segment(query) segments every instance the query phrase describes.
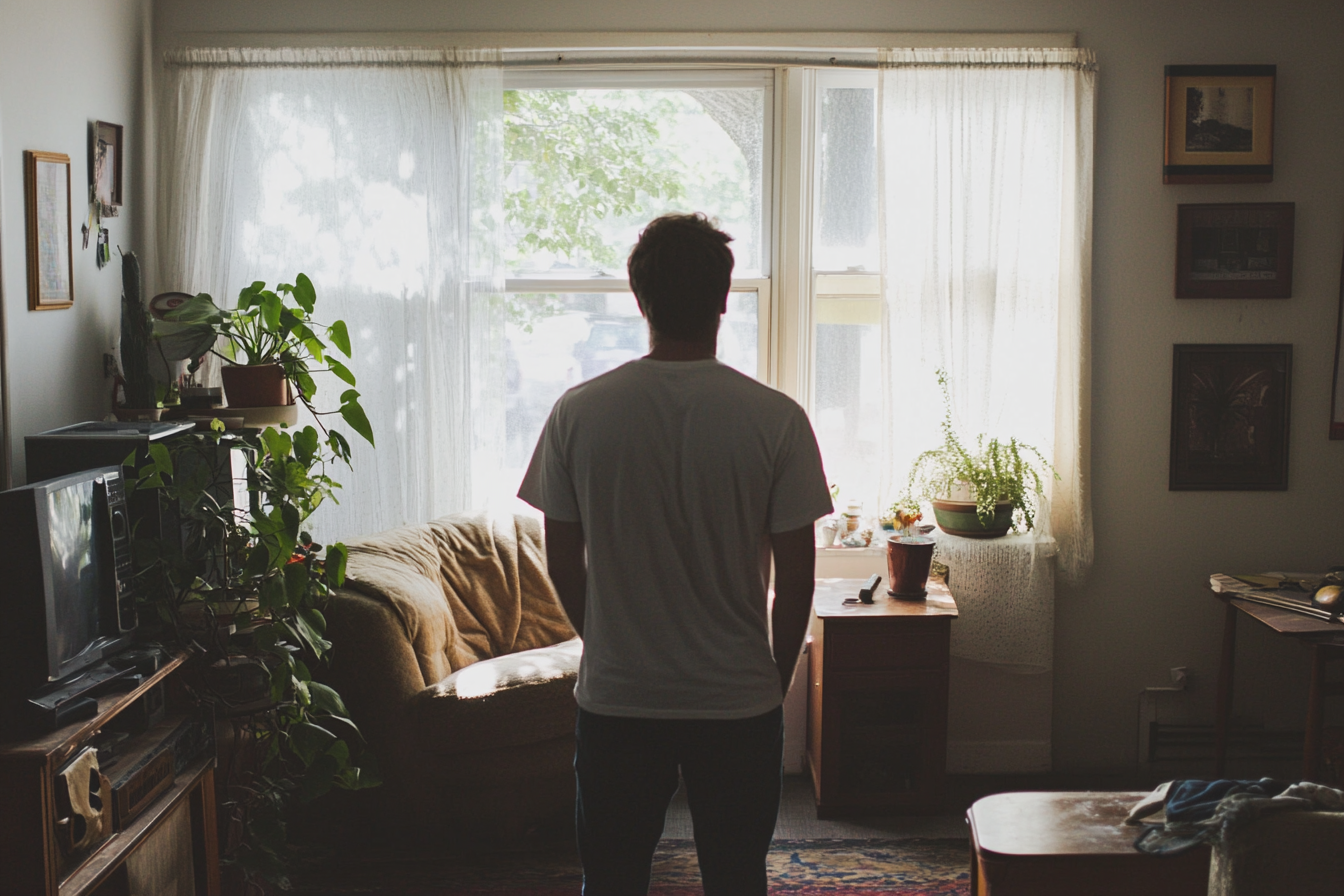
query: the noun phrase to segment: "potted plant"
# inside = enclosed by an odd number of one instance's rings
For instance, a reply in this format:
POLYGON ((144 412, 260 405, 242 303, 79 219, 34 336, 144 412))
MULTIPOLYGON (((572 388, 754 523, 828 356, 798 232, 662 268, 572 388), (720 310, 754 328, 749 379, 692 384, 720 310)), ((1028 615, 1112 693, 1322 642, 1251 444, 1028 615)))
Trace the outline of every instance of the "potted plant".
POLYGON ((1006 442, 980 434, 972 451, 964 446, 952 425, 950 395, 945 371, 940 369, 937 374, 944 400, 943 445, 920 454, 912 465, 907 486, 911 498, 929 500, 939 527, 950 534, 983 538, 1002 537, 1011 529, 1031 530, 1044 492, 1043 474, 1058 476, 1039 449, 1010 438, 1006 442))
POLYGON ((122 252, 122 287, 119 348, 120 362, 119 382, 123 399, 117 403, 114 396, 114 411, 120 420, 160 420, 168 391, 156 381, 151 368, 150 348, 153 343, 153 323, 143 301, 140 265, 134 252, 122 252))
MULTIPOLYGON (((173 346, 172 356, 190 360, 189 371, 194 373, 206 353, 214 353, 226 363, 221 370, 228 407, 248 409, 292 406, 295 398, 316 415, 312 400, 318 389, 312 373, 325 369, 353 388, 357 379, 331 352, 332 346, 349 359, 351 349, 347 326, 340 319, 329 325, 319 324, 311 318, 316 304, 315 288, 306 274, 299 273, 294 284, 280 283, 272 291, 260 280, 241 290, 235 309, 222 310, 203 292, 184 302, 154 325, 157 340, 173 346), (226 340, 223 352, 215 347, 220 338, 226 340)), ((344 391, 337 413, 372 445, 372 432, 354 388, 344 391)), ((293 422, 293 416, 282 415, 273 422, 293 422)))

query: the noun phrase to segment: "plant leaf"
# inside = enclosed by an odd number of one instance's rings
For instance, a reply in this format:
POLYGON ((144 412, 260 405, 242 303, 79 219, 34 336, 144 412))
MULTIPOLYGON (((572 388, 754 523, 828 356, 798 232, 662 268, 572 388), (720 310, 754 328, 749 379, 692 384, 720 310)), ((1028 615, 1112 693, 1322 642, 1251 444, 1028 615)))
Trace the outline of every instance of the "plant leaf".
POLYGON ((328 547, 325 559, 325 576, 328 583, 332 588, 338 588, 343 585, 348 557, 348 550, 343 543, 337 543, 328 547))
POLYGON ((280 296, 272 292, 265 292, 261 300, 261 317, 265 329, 270 332, 280 331, 280 319, 283 308, 283 301, 280 296))
POLYGON ((333 358, 328 358, 326 362, 329 368, 335 375, 348 384, 352 386, 356 386, 356 379, 353 373, 344 365, 333 358))
MULTIPOLYGON (((373 447, 375 443, 372 428, 364 411, 356 399, 352 398, 343 402, 339 409, 339 413, 346 422, 373 447)), ((350 395, 354 390, 348 390, 346 395, 350 395)))
POLYGON ((309 314, 313 312, 316 299, 313 284, 306 274, 299 273, 295 281, 293 293, 296 302, 309 314))
POLYGON ((346 324, 343 320, 336 320, 328 329, 328 335, 332 342, 348 359, 351 355, 351 345, 346 324))
POLYGON ((349 718, 349 712, 338 692, 326 685, 317 682, 313 682, 309 685, 313 706, 317 710, 335 716, 349 718))

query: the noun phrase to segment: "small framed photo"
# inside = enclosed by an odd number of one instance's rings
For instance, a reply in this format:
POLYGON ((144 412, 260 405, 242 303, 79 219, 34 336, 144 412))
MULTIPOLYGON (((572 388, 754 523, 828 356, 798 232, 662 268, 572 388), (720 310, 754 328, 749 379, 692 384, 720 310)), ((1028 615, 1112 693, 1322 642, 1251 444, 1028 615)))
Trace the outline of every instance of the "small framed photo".
POLYGON ((47 310, 71 307, 73 303, 73 271, 70 194, 70 158, 64 154, 34 151, 24 151, 24 159, 27 232, 29 310, 47 310))
POLYGON ((1178 206, 1175 294, 1176 298, 1290 298, 1292 293, 1294 226, 1294 203, 1222 203, 1218 204, 1182 204, 1178 206))
POLYGON ((1180 344, 1174 345, 1169 490, 1286 490, 1288 486, 1289 417, 1292 346, 1284 344, 1180 344))
POLYGON ((1166 65, 1166 139, 1163 184, 1251 183, 1273 181, 1273 126, 1276 65, 1166 65))
POLYGON ((95 121, 93 126, 92 179, 95 201, 99 203, 101 217, 116 217, 123 202, 123 126, 100 121, 95 121))

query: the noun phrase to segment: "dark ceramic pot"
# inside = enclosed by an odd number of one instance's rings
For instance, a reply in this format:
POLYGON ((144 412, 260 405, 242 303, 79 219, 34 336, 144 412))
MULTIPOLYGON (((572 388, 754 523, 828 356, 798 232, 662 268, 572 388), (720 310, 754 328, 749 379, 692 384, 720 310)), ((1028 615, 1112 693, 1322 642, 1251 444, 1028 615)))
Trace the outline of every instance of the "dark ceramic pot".
POLYGON ((923 600, 927 595, 926 587, 935 544, 933 539, 926 536, 903 536, 895 535, 887 540, 888 594, 893 597, 909 600, 923 600))

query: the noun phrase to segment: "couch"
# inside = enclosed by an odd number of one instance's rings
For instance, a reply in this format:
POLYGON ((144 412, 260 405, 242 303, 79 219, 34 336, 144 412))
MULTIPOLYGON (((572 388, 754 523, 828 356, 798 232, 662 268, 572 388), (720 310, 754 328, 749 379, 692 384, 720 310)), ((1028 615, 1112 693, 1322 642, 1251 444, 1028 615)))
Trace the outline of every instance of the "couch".
POLYGON ((331 677, 376 756, 384 781, 380 800, 409 831, 474 840, 518 837, 573 818, 574 692, 581 647, 546 573, 540 522, 519 515, 461 514, 349 542, 346 582, 327 607, 328 639, 333 643, 331 677))

